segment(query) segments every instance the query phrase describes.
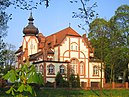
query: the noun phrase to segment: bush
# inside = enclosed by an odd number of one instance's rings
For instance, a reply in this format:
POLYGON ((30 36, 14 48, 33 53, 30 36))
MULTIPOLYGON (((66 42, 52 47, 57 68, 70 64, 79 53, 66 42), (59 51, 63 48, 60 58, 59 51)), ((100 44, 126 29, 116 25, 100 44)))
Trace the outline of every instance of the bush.
POLYGON ((54 87, 54 83, 52 83, 48 81, 47 82, 46 84, 45 82, 45 87, 49 87, 53 88, 54 87))
POLYGON ((55 79, 56 85, 58 87, 68 87, 69 85, 68 81, 64 80, 62 76, 63 75, 58 72, 55 79))
POLYGON ((55 79, 56 85, 58 87, 63 87, 63 80, 64 82, 62 75, 58 72, 55 79))
POLYGON ((70 77, 69 82, 70 88, 79 88, 80 86, 80 79, 78 73, 76 78, 75 75, 76 74, 71 74, 70 77))
POLYGON ((10 84, 11 82, 12 84, 9 90, 7 91, 6 92, 6 93, 11 95, 14 96, 21 96, 21 97, 25 95, 23 94, 28 94, 28 93, 32 95, 35 95, 36 97, 36 94, 32 86, 30 85, 33 84, 37 84, 42 85, 43 83, 42 75, 39 73, 37 73, 35 66, 30 64, 28 61, 27 63, 22 65, 21 68, 16 69, 12 69, 9 71, 7 71, 9 72, 2 77, 2 78, 6 80, 9 80, 10 84))

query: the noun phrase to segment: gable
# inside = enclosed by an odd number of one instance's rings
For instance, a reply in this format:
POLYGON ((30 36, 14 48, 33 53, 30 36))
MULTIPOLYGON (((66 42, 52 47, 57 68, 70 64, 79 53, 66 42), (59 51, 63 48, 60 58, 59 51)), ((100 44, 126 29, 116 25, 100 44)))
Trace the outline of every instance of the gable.
POLYGON ((72 36, 81 37, 79 34, 70 27, 69 27, 65 29, 51 35, 47 37, 46 38, 46 45, 51 45, 51 47, 52 47, 56 46, 61 45, 61 44, 66 37, 67 36, 72 36))

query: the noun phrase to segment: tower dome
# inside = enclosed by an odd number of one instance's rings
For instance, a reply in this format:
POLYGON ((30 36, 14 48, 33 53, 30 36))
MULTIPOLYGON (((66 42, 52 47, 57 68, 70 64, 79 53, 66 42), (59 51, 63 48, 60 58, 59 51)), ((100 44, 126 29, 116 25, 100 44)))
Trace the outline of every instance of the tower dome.
POLYGON ((38 34, 39 32, 38 28, 36 28, 33 24, 34 18, 33 20, 32 11, 30 14, 29 20, 28 18, 29 22, 28 25, 23 29, 23 33, 26 35, 30 35, 28 36, 32 35, 31 36, 38 34))

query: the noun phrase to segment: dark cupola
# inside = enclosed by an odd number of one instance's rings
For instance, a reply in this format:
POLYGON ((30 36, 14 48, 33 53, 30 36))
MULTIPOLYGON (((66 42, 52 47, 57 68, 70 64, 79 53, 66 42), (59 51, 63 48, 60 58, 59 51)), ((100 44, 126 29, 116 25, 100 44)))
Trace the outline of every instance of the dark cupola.
POLYGON ((29 22, 28 25, 23 29, 23 33, 27 36, 36 36, 39 32, 38 28, 36 28, 33 24, 34 18, 33 20, 32 11, 30 14, 29 20, 28 18, 29 22))

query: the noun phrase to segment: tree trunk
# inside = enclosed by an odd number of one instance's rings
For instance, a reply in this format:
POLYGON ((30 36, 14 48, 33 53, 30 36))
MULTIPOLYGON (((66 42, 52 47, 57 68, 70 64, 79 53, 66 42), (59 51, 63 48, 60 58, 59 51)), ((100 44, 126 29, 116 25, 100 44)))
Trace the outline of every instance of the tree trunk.
POLYGON ((123 84, 126 80, 127 68, 123 71, 123 77, 122 82, 123 84))

